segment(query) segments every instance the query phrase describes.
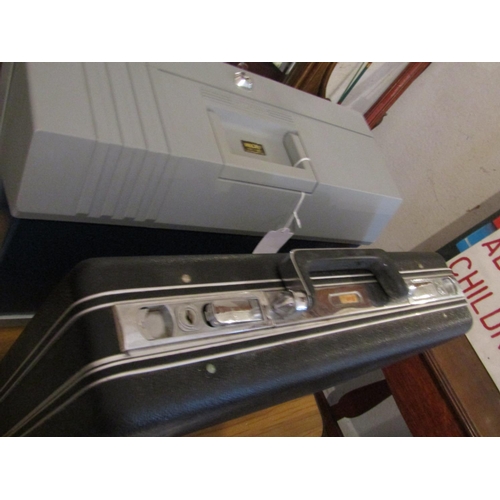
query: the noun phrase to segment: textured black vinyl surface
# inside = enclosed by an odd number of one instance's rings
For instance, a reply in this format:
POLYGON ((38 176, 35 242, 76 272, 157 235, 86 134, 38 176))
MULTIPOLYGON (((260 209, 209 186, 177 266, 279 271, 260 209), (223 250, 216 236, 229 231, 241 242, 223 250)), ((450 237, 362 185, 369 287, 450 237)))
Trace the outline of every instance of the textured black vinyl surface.
MULTIPOLYGON (((424 350, 466 332, 470 326, 471 318, 466 306, 447 309, 441 305, 427 307, 418 314, 388 313, 381 317, 353 320, 336 328, 326 325, 296 331, 279 337, 242 342, 220 348, 209 348, 198 352, 156 357, 143 356, 126 363, 111 363, 96 370, 88 369, 91 363, 120 353, 111 309, 107 307, 78 316, 87 307, 101 306, 112 297, 122 300, 149 297, 161 293, 147 288, 181 287, 160 292, 164 294, 193 293, 191 288, 182 288, 182 274, 190 274, 191 285, 201 285, 203 293, 221 289, 213 283, 239 283, 252 280, 279 280, 278 267, 286 255, 224 255, 209 256, 101 259, 83 262, 71 273, 47 302, 0 365, 0 432, 18 435, 181 435, 232 418, 314 392, 424 350), (33 367, 12 386, 4 385, 23 363, 33 367), (60 317, 59 326, 69 324, 66 328, 50 328, 60 317), (84 376, 74 377, 84 369, 84 376)), ((389 254, 399 270, 443 268, 443 259, 435 254, 389 254)))

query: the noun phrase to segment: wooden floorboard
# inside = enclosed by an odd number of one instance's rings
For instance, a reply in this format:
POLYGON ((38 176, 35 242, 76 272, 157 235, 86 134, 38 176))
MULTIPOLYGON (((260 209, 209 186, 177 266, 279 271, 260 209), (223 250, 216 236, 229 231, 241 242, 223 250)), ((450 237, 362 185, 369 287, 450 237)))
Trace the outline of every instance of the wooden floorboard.
POLYGON ((241 417, 203 430, 192 434, 190 436, 203 437, 315 437, 322 435, 323 424, 314 396, 310 395, 241 417))

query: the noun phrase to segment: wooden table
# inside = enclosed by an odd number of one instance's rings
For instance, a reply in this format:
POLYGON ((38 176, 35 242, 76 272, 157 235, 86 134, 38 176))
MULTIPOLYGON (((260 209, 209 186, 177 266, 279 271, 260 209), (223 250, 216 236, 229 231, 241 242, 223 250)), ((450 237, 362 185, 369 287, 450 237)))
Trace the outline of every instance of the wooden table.
MULTIPOLYGON (((322 418, 313 395, 310 395, 263 410, 196 432, 192 436, 202 437, 243 436, 252 437, 250 436, 308 437, 321 436, 323 428, 322 418)), ((0 361, 7 352, 10 347, 21 333, 23 328, 0 328, 0 361)))
MULTIPOLYGON (((466 337, 462 336, 426 352, 385 369, 384 372, 400 410, 414 436, 430 435, 449 436, 500 436, 500 392, 472 347, 466 337)), ((483 203, 483 210, 492 214, 485 219, 475 215, 474 211, 469 211, 453 223, 453 227, 446 231, 447 235, 454 233, 458 235, 453 240, 444 241, 445 235, 436 234, 429 240, 421 244, 417 251, 429 251, 439 247, 438 251, 448 262, 459 253, 457 243, 490 222, 495 221, 500 215, 498 195, 483 203)))
POLYGON ((500 436, 500 393, 465 336, 461 336, 440 346, 384 369, 385 375, 397 404, 413 436, 500 436))

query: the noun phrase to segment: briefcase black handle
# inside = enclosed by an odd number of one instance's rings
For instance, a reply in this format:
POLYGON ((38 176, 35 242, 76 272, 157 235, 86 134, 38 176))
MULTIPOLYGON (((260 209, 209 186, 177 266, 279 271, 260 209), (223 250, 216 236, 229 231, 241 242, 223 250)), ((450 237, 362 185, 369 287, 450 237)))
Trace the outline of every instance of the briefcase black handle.
POLYGON ((394 299, 406 298, 408 294, 407 286, 395 264, 387 253, 378 249, 363 250, 355 249, 301 249, 292 251, 279 266, 279 271, 286 287, 294 292, 299 291, 304 292, 307 296, 310 308, 314 303, 314 287, 309 272, 320 271, 359 270, 367 270, 373 274, 387 295, 394 299))

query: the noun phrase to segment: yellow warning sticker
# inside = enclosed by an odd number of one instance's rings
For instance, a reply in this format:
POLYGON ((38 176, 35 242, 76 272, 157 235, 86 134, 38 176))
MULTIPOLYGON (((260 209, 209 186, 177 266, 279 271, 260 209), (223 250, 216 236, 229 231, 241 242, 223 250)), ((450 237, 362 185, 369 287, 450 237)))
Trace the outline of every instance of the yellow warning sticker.
POLYGON ((262 155, 266 155, 262 144, 254 143, 255 142, 244 141, 242 140, 241 142, 244 150, 250 153, 262 155))

